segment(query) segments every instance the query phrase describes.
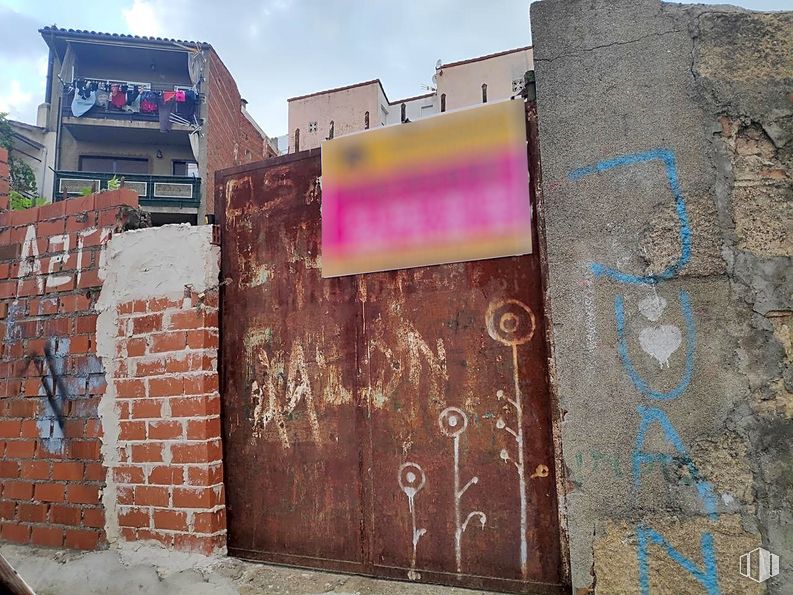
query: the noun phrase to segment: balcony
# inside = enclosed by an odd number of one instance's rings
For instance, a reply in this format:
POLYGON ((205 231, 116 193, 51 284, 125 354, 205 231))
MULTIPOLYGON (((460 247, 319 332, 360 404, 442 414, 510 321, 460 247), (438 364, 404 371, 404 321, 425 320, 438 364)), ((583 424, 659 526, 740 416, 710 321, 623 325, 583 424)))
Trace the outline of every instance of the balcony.
POLYGON ((78 196, 88 187, 92 192, 108 189, 108 183, 114 176, 121 181, 123 187, 135 189, 138 193, 140 206, 149 210, 171 210, 198 209, 201 195, 201 179, 194 177, 164 176, 157 175, 123 174, 65 171, 55 171, 54 201, 62 200, 66 196, 78 196))

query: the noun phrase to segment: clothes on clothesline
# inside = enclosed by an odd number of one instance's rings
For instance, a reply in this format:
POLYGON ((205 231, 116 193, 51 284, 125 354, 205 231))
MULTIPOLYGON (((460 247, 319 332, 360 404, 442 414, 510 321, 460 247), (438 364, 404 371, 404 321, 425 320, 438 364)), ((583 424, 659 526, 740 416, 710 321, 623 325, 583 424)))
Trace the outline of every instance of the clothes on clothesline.
POLYGON ((140 108, 141 106, 141 112, 146 113, 156 113, 158 110, 158 98, 157 93, 150 91, 144 91, 141 95, 140 108))
POLYGON ((126 95, 126 85, 111 85, 110 98, 110 107, 112 107, 121 110, 125 104, 127 100, 126 95))
POLYGON ((96 91, 88 91, 87 97, 84 97, 82 92, 75 92, 72 104, 72 113, 78 118, 86 113, 95 105, 96 99, 96 91))
POLYGON ((158 91, 147 90, 139 85, 76 79, 68 88, 68 92, 75 92, 72 104, 72 113, 77 117, 83 116, 95 105, 108 110, 150 114, 166 112, 160 116, 161 130, 169 130, 171 123, 199 126, 196 116, 196 107, 199 101, 199 95, 195 90, 185 89, 158 91))

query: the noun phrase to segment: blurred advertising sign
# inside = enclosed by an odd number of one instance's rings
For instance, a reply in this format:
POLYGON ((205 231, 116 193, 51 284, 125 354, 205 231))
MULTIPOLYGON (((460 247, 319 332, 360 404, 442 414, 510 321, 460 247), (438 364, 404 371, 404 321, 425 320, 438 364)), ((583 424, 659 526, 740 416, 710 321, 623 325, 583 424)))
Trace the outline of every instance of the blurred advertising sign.
POLYGON ((357 133, 324 142, 322 148, 322 276, 328 277, 532 253, 531 217, 524 106, 523 101, 511 100, 433 116, 414 122, 357 133))

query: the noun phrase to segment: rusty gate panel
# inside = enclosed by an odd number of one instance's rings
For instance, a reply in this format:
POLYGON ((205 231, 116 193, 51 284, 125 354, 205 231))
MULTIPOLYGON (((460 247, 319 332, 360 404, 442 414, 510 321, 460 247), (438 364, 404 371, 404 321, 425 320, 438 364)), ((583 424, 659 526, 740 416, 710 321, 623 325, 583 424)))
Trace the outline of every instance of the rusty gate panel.
POLYGON ((235 395, 224 402, 230 543, 236 551, 266 554, 276 561, 304 564, 319 556, 356 566, 362 563, 360 487, 358 429, 355 380, 357 309, 353 301, 354 287, 350 279, 322 281, 318 262, 319 214, 318 159, 308 159, 248 173, 224 184, 228 199, 223 228, 223 275, 232 281, 224 291, 223 330, 224 395, 235 395))
POLYGON ((362 276, 364 304, 365 354, 362 359, 369 376, 368 387, 362 382, 362 394, 368 393, 372 440, 371 471, 366 483, 371 486, 374 565, 398 570, 386 573, 398 578, 415 577, 452 581, 458 573, 481 577, 499 577, 502 588, 516 588, 521 580, 549 583, 558 581, 558 537, 551 443, 547 437, 550 426, 542 323, 533 312, 541 312, 541 295, 535 261, 523 256, 362 276))
POLYGON ((215 180, 222 233, 222 384, 229 553, 247 558, 396 578, 520 592, 560 592, 562 576, 540 267, 538 254, 328 279, 321 279, 319 149, 221 172, 215 180))

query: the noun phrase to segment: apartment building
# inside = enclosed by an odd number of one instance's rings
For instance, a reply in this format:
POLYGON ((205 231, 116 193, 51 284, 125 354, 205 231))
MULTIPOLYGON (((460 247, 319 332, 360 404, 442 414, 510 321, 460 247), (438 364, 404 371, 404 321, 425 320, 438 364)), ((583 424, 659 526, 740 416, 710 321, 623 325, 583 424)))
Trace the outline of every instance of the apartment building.
POLYGON ((380 80, 376 79, 288 99, 289 153, 319 147, 323 140, 375 127, 415 120, 426 116, 482 103, 506 99, 522 91, 525 74, 533 69, 533 52, 530 46, 444 64, 439 59, 432 79, 434 88, 427 93, 391 101, 387 96, 380 80))
POLYGON ((38 160, 43 170, 37 173, 43 197, 54 200, 90 190, 102 190, 120 181, 138 193, 141 206, 151 213, 154 224, 181 222, 202 223, 213 213, 213 179, 215 170, 276 155, 277 148, 249 114, 232 75, 209 43, 56 28, 44 27, 39 31, 50 50, 45 101, 39 109, 37 126, 24 131, 27 136, 44 139, 38 160))

